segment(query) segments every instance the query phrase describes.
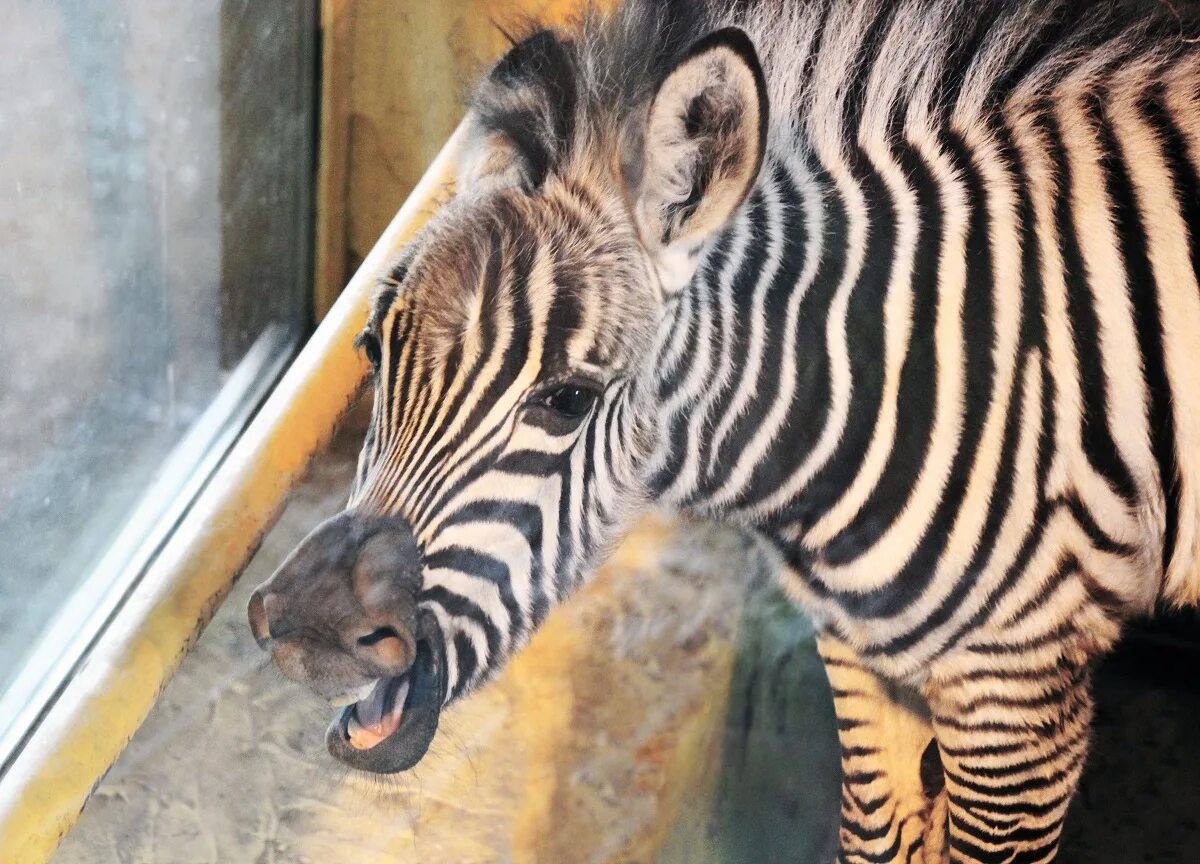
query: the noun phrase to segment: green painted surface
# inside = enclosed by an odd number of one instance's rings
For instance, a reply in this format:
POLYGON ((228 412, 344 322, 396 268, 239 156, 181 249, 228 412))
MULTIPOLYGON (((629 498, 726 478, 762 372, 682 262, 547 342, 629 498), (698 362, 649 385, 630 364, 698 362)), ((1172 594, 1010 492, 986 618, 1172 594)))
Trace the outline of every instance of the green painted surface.
POLYGON ((740 623, 730 698, 725 719, 724 741, 711 797, 699 796, 683 815, 660 860, 660 864, 726 864, 736 862, 803 864, 831 861, 835 842, 840 776, 836 726, 829 686, 816 649, 813 625, 770 583, 752 588, 740 623))

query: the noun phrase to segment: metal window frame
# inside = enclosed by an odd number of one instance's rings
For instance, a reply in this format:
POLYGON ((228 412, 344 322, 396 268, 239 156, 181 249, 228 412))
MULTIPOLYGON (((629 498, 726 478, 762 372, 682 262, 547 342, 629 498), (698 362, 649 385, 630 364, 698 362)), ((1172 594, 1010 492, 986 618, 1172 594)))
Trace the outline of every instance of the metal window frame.
POLYGON ((147 716, 156 699, 282 510, 287 494, 304 473, 313 457, 328 444, 338 423, 359 396, 368 371, 364 359, 349 346, 365 320, 376 276, 451 192, 453 165, 463 135, 461 125, 447 142, 315 332, 143 574, 109 618, 40 722, 25 736, 22 748, 0 776, 0 860, 33 864, 48 860, 79 814, 85 802, 147 716))
POLYGON ((0 777, 4 777, 45 715, 53 709, 60 693, 86 660, 93 644, 137 585, 225 457, 292 358, 301 340, 300 328, 271 324, 257 339, 218 392, 215 398, 161 465, 158 472, 100 558, 65 599, 22 660, 14 678, 0 693, 0 777))

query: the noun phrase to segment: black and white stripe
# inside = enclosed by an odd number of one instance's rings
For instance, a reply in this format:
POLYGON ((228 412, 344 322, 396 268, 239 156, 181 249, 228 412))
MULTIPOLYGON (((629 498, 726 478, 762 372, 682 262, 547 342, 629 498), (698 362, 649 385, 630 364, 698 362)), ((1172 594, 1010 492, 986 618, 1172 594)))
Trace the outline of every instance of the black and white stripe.
MULTIPOLYGON (((421 544, 426 564, 424 600, 448 635, 452 698, 486 678, 595 567, 607 546, 647 503, 713 516, 755 528, 778 551, 785 585, 842 648, 827 648, 837 693, 836 668, 860 667, 919 688, 930 710, 949 795, 949 855, 954 860, 1049 860, 1086 753, 1089 663, 1114 644, 1121 621, 1160 605, 1200 601, 1200 28, 1189 5, 1097 2, 801 0, 787 4, 629 4, 613 17, 587 16, 571 41, 542 30, 518 45, 481 86, 456 198, 383 284, 368 332, 381 348, 374 423, 364 451, 353 506, 404 514, 421 544), (727 177, 699 173, 689 199, 641 210, 657 177, 669 188, 692 176, 661 165, 722 148, 727 177), (578 424, 530 409, 531 398, 557 382, 591 380, 599 396, 578 424), (770 109, 755 180, 742 194, 731 179, 754 157, 753 84, 761 77, 770 109), (686 136, 656 140, 659 109, 675 91, 693 94, 680 121, 686 136), (752 42, 743 102, 728 76, 752 42), (709 200, 728 201, 729 215, 702 232, 709 200), (706 140, 703 110, 723 115, 706 140)), ((845 860, 916 860, 928 838, 905 821, 920 808, 864 806, 882 773, 859 770, 878 750, 846 733, 848 786, 842 833, 845 860)))

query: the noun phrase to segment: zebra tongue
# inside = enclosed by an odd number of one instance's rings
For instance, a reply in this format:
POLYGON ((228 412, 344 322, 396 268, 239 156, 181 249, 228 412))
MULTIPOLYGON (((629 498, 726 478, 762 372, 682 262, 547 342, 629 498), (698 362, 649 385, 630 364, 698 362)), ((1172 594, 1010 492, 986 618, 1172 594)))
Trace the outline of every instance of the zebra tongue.
POLYGON ((350 714, 347 729, 349 743, 356 749, 363 750, 372 748, 395 732, 400 724, 409 684, 406 679, 397 686, 396 679, 381 679, 367 698, 356 703, 350 714))

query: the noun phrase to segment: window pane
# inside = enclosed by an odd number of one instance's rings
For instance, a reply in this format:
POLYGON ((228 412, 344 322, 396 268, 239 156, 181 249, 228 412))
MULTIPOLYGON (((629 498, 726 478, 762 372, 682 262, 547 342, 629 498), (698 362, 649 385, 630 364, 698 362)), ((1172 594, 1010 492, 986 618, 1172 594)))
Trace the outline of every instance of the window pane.
MULTIPOLYGON (((28 0, 7 5, 0 41, 0 365, 0 544, 0 699, 23 708, 54 669, 70 668, 69 640, 89 631, 79 618, 110 611, 230 440, 307 323, 312 169, 314 11, 310 3, 258 0, 165 3, 160 0, 28 0)), ((0 765, 15 733, 0 710, 0 765)))

